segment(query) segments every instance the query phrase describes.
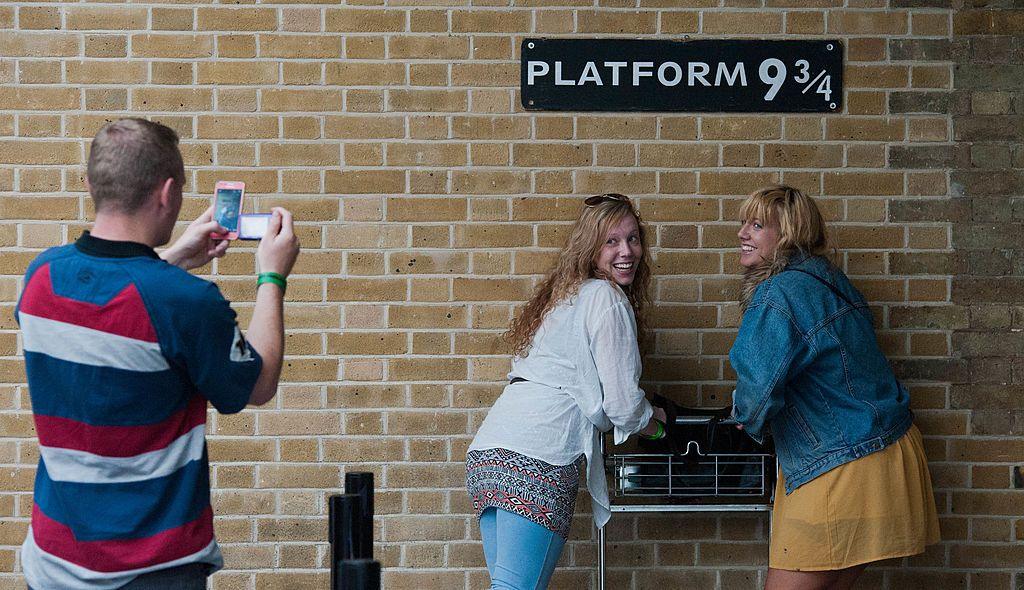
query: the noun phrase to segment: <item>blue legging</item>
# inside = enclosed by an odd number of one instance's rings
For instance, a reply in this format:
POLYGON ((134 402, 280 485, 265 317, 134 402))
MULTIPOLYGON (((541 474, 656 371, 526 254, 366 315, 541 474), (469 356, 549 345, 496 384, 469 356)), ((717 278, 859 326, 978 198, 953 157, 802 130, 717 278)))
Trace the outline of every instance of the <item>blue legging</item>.
POLYGON ((518 515, 492 507, 485 510, 480 517, 480 527, 486 563, 491 577, 491 590, 546 590, 565 543, 562 537, 546 528, 518 515))

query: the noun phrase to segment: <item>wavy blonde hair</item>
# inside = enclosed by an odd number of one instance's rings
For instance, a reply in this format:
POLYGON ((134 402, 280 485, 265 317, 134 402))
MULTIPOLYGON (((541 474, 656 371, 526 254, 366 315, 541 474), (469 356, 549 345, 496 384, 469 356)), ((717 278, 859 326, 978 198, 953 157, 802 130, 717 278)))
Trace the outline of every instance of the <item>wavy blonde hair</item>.
POLYGON ((632 284, 623 288, 635 313, 639 340, 642 341, 645 332, 644 311, 649 302, 650 272, 646 228, 632 202, 625 195, 605 194, 587 198, 599 202, 584 207, 572 228, 570 235, 553 268, 537 287, 533 295, 513 321, 503 336, 516 356, 526 356, 532 339, 540 327, 547 313, 562 301, 577 294, 581 284, 590 277, 612 280, 596 267, 596 261, 610 230, 629 214, 636 219, 642 250, 632 284))
POLYGON ((763 225, 778 225, 779 237, 775 251, 759 265, 745 270, 740 308, 746 309, 758 284, 784 270, 794 254, 800 253, 828 257, 833 257, 835 250, 822 215, 816 203, 799 189, 784 185, 769 185, 752 193, 740 207, 739 215, 741 223, 757 218, 763 225))

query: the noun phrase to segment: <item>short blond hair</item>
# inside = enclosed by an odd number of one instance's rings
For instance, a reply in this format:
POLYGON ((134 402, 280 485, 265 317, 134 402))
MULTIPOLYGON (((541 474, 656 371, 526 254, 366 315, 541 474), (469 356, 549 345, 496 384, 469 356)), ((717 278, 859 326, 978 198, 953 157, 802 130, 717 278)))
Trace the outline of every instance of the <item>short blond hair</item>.
POLYGON ((763 224, 774 224, 779 226, 779 240, 773 259, 789 256, 797 251, 815 255, 827 256, 834 250, 822 215, 816 203, 799 189, 784 185, 769 185, 753 192, 740 207, 739 215, 741 222, 757 219, 763 224))

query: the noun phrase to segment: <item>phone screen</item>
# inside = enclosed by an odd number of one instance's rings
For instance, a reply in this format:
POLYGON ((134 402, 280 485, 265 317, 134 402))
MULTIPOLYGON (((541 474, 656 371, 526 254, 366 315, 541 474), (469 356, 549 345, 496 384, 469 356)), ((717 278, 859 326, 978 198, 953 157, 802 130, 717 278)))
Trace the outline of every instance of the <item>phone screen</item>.
POLYGON ((229 232, 238 232, 238 227, 241 202, 243 189, 229 189, 221 188, 216 190, 215 205, 215 218, 217 222, 229 232))
POLYGON ((266 232, 271 214, 248 214, 246 215, 241 215, 239 219, 239 238, 245 240, 258 240, 262 238, 266 232))

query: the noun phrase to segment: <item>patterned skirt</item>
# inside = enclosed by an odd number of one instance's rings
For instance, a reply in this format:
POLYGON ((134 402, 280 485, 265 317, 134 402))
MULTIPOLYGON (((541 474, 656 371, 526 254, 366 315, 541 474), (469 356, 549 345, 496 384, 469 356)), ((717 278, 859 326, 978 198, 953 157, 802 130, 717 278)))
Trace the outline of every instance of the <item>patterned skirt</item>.
POLYGON ((568 539, 580 478, 579 461, 569 465, 556 466, 503 448, 469 451, 467 459, 467 490, 472 499, 477 518, 486 508, 494 507, 519 515, 541 525, 564 538, 568 539))

